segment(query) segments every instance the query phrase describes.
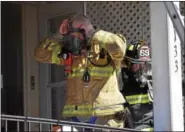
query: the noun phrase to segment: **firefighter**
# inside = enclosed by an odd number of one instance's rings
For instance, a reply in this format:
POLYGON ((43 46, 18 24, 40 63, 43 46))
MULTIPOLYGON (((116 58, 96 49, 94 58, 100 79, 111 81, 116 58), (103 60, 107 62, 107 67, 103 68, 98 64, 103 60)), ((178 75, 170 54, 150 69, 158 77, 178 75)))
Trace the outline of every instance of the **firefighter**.
POLYGON ((126 100, 126 103, 132 116, 132 122, 131 126, 134 128, 140 129, 145 128, 144 130, 148 130, 145 127, 149 127, 153 126, 153 115, 152 111, 153 109, 153 95, 151 87, 151 82, 152 78, 151 71, 151 66, 150 62, 151 60, 150 55, 151 51, 149 46, 147 45, 145 41, 141 40, 137 41, 132 43, 133 44, 128 45, 127 50, 124 61, 122 71, 122 78, 124 86, 123 85, 122 92, 126 100), (144 119, 148 118, 145 122, 144 119), (136 124, 136 122, 141 122, 136 124), (142 122, 143 119, 144 122, 142 122))
MULTIPOLYGON (((74 120, 78 121, 77 117, 98 117, 96 123, 109 126, 114 127, 124 127, 124 120, 122 118, 124 114, 124 110, 123 103, 126 101, 119 90, 119 88, 117 76, 117 72, 120 70, 121 62, 125 55, 126 49, 126 39, 121 35, 116 34, 102 30, 96 30, 93 26, 90 21, 86 16, 80 15, 75 15, 67 19, 63 20, 59 29, 59 33, 51 37, 48 37, 42 41, 40 45, 35 49, 35 56, 36 60, 43 63, 47 63, 65 66, 65 71, 68 75, 67 88, 67 98, 64 107, 62 111, 62 117, 73 117, 74 120)), ((96 118, 91 118, 91 124, 95 119, 96 118)))

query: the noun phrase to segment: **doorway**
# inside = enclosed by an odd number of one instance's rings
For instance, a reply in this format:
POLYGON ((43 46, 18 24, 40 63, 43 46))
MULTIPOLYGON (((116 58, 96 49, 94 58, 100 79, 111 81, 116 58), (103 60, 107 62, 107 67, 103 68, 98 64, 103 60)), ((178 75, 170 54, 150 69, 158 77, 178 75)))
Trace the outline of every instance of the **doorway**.
MULTIPOLYGON (((2 80, 3 84, 3 88, 1 90, 2 95, 1 98, 2 105, 1 110, 2 114, 18 115, 22 115, 22 117, 24 113, 23 106, 23 75, 22 50, 23 43, 22 40, 22 8, 20 4, 16 4, 11 2, 7 2, 3 1, 5 2, 1 2, 1 25, 2 29, 1 34, 1 46, 2 66, 1 73, 3 78, 2 80)), ((10 123, 12 124, 9 123, 10 128, 14 128, 16 124, 10 123)))
MULTIPOLYGON (((45 118, 61 119, 61 111, 63 107, 65 100, 66 85, 59 86, 57 86, 45 87, 49 84, 53 84, 61 82, 66 80, 66 78, 64 75, 64 66, 58 66, 50 64, 44 64, 40 63, 40 79, 39 77, 40 83, 40 117, 45 118)), ((56 33, 63 19, 67 18, 68 17, 73 14, 78 13, 83 14, 83 2, 55 2, 46 4, 40 6, 39 11, 39 24, 40 22, 39 29, 39 35, 40 41, 45 38, 45 37, 50 36, 56 33)))

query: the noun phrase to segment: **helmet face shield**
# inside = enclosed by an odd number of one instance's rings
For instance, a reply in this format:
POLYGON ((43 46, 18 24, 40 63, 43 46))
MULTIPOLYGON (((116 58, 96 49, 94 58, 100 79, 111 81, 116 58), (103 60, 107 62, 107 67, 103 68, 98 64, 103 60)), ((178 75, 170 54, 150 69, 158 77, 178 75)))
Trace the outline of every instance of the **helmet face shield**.
POLYGON ((146 80, 151 77, 151 64, 149 63, 137 64, 139 63, 132 63, 130 67, 130 71, 132 72, 134 76, 137 80, 138 81, 142 83, 146 83, 146 80))
POLYGON ((142 65, 134 63, 132 63, 130 67, 130 70, 134 73, 138 72, 141 68, 142 66, 142 65))

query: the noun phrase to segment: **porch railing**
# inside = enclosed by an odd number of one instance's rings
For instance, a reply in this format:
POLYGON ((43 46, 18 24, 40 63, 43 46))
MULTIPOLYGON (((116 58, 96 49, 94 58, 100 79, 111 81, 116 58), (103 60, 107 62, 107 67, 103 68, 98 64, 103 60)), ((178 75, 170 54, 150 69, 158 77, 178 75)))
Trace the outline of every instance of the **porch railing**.
POLYGON ((99 125, 90 124, 86 123, 82 123, 66 121, 50 119, 43 118, 27 117, 23 116, 7 115, 2 114, 1 117, 1 124, 4 124, 4 130, 5 132, 9 132, 9 125, 8 127, 9 122, 13 122, 16 123, 16 127, 14 128, 17 129, 12 131, 15 131, 20 132, 20 123, 22 123, 24 127, 24 129, 23 131, 31 132, 33 131, 37 131, 41 132, 43 131, 47 131, 51 132, 54 125, 58 125, 62 127, 60 128, 63 128, 63 126, 67 126, 71 128, 72 129, 68 131, 74 131, 74 128, 81 132, 83 131, 86 132, 86 130, 97 131, 113 131, 111 132, 120 131, 135 131, 137 130, 128 129, 124 128, 124 129, 119 128, 115 128, 99 125), (31 124, 37 124, 37 129, 39 130, 32 130, 31 124), (43 129, 45 126, 45 130, 43 129))

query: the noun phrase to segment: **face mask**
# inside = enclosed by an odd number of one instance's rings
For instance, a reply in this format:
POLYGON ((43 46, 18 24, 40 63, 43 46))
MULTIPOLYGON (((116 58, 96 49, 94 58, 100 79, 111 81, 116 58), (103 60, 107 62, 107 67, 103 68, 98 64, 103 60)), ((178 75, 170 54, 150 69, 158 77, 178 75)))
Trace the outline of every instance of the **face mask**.
POLYGON ((80 55, 82 48, 84 48, 86 44, 85 37, 86 39, 85 35, 85 31, 83 29, 77 28, 73 28, 72 25, 72 21, 67 19, 63 21, 61 25, 59 31, 60 29, 60 33, 64 36, 62 42, 63 40, 63 43, 64 47, 74 55, 80 55))
POLYGON ((63 37, 63 41, 64 47, 68 49, 69 51, 70 52, 74 55, 80 55, 82 49, 85 43, 84 39, 81 33, 78 33, 77 32, 70 34, 66 35, 63 37))

